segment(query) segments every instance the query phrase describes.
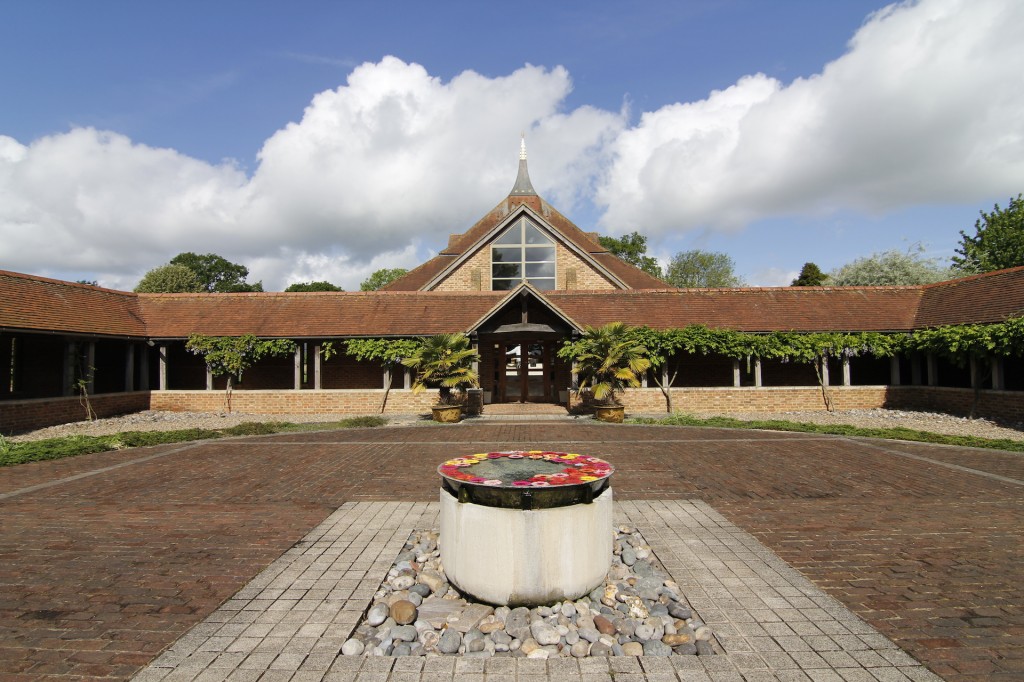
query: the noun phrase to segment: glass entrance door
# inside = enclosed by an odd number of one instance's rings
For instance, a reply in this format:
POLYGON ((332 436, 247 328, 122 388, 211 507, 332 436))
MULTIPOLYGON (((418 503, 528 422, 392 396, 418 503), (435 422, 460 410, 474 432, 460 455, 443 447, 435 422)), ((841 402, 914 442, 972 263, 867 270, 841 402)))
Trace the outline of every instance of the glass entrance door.
POLYGON ((548 342, 524 342, 513 344, 506 344, 501 347, 502 364, 499 373, 500 394, 502 402, 544 402, 553 400, 552 383, 550 374, 552 365, 552 344, 548 342))

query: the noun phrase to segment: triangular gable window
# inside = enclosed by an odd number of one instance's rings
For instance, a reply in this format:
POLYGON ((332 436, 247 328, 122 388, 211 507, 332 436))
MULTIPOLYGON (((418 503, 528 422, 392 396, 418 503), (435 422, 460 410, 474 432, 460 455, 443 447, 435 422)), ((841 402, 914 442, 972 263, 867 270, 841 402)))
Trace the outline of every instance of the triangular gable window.
POLYGON ((513 289, 523 281, 527 281, 538 290, 554 290, 556 281, 556 251, 554 242, 526 217, 521 217, 500 234, 494 242, 491 250, 492 260, 492 290, 496 291, 513 289))

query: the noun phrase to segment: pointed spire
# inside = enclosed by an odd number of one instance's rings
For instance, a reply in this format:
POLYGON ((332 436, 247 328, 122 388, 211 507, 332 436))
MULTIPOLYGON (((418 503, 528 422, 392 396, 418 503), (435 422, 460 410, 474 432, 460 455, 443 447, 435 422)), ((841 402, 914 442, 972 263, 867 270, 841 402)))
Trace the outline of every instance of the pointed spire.
POLYGON ((519 165, 518 173, 515 184, 509 196, 536 196, 537 194, 533 187, 528 174, 526 149, 525 140, 525 133, 522 133, 521 138, 519 165))

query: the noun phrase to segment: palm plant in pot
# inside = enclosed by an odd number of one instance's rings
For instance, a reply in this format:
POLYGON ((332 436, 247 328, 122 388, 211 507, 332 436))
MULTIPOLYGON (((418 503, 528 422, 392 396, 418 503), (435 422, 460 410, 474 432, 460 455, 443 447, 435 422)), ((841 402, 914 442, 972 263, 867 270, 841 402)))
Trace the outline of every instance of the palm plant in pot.
POLYGON ((622 322, 613 322, 597 328, 587 327, 583 336, 577 341, 567 344, 559 351, 559 355, 574 362, 579 378, 577 392, 589 391, 595 407, 595 417, 601 421, 623 422, 624 408, 619 399, 619 395, 625 388, 641 386, 640 378, 651 366, 647 349, 632 333, 632 328, 622 322))
POLYGON ((473 366, 480 356, 470 345, 470 340, 465 334, 456 333, 436 335, 422 338, 420 347, 409 357, 402 361, 405 366, 418 370, 412 388, 417 393, 429 388, 439 388, 439 403, 432 407, 434 421, 443 422, 457 422, 461 415, 464 393, 466 389, 479 387, 479 377, 473 366))

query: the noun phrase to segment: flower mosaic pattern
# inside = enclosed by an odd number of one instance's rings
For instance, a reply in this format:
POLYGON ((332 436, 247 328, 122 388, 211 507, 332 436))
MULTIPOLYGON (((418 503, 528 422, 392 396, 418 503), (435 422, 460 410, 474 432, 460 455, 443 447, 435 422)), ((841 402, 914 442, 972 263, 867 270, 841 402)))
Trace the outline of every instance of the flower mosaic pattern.
POLYGON ((571 486, 593 482, 609 476, 615 471, 608 462, 599 458, 580 454, 532 450, 526 451, 492 452, 469 455, 448 460, 438 467, 438 473, 448 478, 469 483, 488 486, 537 487, 571 486), (504 480, 500 478, 478 476, 473 473, 474 466, 483 462, 497 459, 520 460, 532 460, 557 465, 564 465, 563 470, 553 473, 536 473, 528 478, 516 480, 504 480))

